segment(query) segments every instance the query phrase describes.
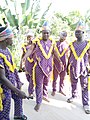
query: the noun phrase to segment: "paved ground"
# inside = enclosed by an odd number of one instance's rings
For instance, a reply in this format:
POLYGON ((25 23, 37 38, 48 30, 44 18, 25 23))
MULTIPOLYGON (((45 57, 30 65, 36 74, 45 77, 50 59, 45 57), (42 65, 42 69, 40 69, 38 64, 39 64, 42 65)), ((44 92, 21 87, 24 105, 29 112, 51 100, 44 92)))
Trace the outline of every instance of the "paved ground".
MULTIPOLYGON (((34 100, 24 100, 23 105, 24 110, 24 114, 28 116, 28 120, 90 120, 90 115, 85 114, 82 107, 81 101, 80 90, 79 91, 79 95, 77 100, 74 103, 70 104, 66 102, 67 99, 70 95, 70 86, 69 82, 66 82, 66 86, 65 88, 67 96, 66 97, 58 93, 56 93, 55 97, 51 96, 51 83, 50 83, 48 91, 49 91, 49 98, 50 102, 48 103, 44 101, 43 102, 39 112, 37 112, 34 110, 35 102, 35 97, 34 100)), ((21 81, 24 82, 24 85, 22 89, 27 93, 27 90, 28 82, 26 81, 24 73, 23 73, 21 74, 20 75, 21 81)), ((10 113, 11 120, 13 120, 13 107, 14 109, 13 100, 12 102, 11 111, 11 115, 10 113)), ((79 89, 80 89, 80 87, 78 87, 79 89)))

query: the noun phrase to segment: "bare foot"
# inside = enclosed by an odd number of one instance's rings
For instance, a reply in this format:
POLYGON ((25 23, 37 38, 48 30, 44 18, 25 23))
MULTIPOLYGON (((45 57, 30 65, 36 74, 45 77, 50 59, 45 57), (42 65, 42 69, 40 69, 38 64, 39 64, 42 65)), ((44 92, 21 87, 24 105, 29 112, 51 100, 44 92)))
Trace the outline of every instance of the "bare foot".
POLYGON ((61 91, 60 91, 58 92, 60 93, 65 96, 67 95, 63 92, 61 91))
POLYGON ((38 112, 40 108, 41 105, 40 104, 36 104, 36 107, 35 105, 34 110, 38 112))
POLYGON ((51 95, 54 96, 55 96, 55 91, 52 91, 51 95))
POLYGON ((34 98, 34 95, 33 94, 29 94, 29 98, 32 99, 34 98))
POLYGON ((43 100, 47 101, 45 102, 50 102, 47 97, 44 97, 43 95, 43 100))

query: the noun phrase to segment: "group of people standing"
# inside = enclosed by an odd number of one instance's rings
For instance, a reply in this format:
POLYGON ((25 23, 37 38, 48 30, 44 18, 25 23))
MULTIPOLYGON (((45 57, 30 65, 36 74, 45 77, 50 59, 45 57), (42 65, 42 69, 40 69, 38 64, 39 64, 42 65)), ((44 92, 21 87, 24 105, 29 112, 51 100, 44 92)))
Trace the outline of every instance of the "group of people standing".
POLYGON ((42 28, 42 37, 38 37, 34 38, 33 30, 29 30, 26 36, 27 38, 27 43, 25 43, 22 47, 23 52, 22 57, 22 59, 20 63, 20 68, 19 72, 22 71, 23 65, 22 67, 23 62, 25 65, 25 69, 26 77, 29 83, 28 90, 28 92, 29 96, 28 96, 23 92, 21 90, 21 86, 23 85, 19 78, 17 70, 13 61, 12 55, 11 54, 7 47, 7 46, 12 44, 12 40, 13 34, 11 30, 7 27, 0 27, 0 120, 10 120, 9 115, 10 112, 11 98, 13 98, 15 103, 15 108, 14 119, 27 120, 27 117, 23 114, 22 105, 22 99, 29 98, 33 99, 33 93, 35 89, 36 97, 36 104, 34 108, 36 112, 38 112, 42 103, 42 100, 47 100, 45 101, 49 102, 48 97, 48 89, 47 89, 50 78, 51 73, 53 70, 53 72, 52 93, 50 94, 54 96, 56 91, 56 85, 58 76, 58 74, 60 79, 59 86, 59 92, 65 96, 66 95, 63 91, 65 75, 69 73, 70 73, 70 77, 72 92, 72 96, 66 101, 69 103, 73 102, 76 97, 76 94, 78 79, 80 79, 81 88, 82 92, 82 100, 83 108, 86 114, 90 114, 89 104, 88 85, 88 75, 90 70, 88 70, 90 61, 90 41, 86 40, 85 40, 83 31, 80 26, 79 28, 75 30, 75 34, 76 40, 70 43, 66 42, 67 32, 65 31, 60 32, 60 39, 58 40, 54 40, 50 38, 50 29, 47 23, 48 22, 45 22, 42 28))
POLYGON ((63 94, 65 97, 66 95, 63 90, 64 85, 64 81, 66 74, 70 73, 70 77, 72 92, 72 96, 66 101, 69 103, 73 102, 77 95, 76 96, 77 86, 78 80, 80 79, 81 88, 82 92, 82 102, 85 113, 90 114, 89 102, 88 89, 88 78, 89 70, 88 70, 90 55, 89 56, 90 43, 87 39, 86 41, 84 37, 84 31, 80 28, 83 28, 80 26, 79 25, 75 31, 75 34, 76 40, 72 42, 69 45, 67 41, 66 42, 67 32, 65 31, 60 32, 60 39, 58 40, 54 40, 50 38, 50 29, 47 25, 46 23, 45 23, 42 29, 42 38, 36 38, 32 40, 32 44, 23 58, 23 61, 27 61, 26 60, 31 54, 33 55, 34 65, 35 65, 34 70, 34 78, 33 80, 35 84, 36 100, 36 106, 33 108, 37 111, 39 110, 43 99, 49 102, 48 97, 48 90, 47 90, 49 79, 50 81, 50 74, 53 70, 52 94, 51 92, 51 95, 54 96, 56 91, 56 86, 58 75, 59 75, 60 82, 59 83, 59 93, 63 94))

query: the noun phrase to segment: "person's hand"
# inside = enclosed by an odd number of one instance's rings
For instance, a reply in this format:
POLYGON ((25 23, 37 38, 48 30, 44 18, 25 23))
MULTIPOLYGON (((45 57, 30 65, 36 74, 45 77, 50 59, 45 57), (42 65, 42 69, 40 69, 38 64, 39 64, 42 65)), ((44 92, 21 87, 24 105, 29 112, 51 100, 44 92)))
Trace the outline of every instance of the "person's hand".
POLYGON ((21 91, 19 91, 18 96, 19 98, 26 99, 27 98, 28 100, 27 94, 26 96, 25 92, 21 91))
POLYGON ((22 59, 22 64, 25 64, 25 62, 27 58, 25 55, 22 59))

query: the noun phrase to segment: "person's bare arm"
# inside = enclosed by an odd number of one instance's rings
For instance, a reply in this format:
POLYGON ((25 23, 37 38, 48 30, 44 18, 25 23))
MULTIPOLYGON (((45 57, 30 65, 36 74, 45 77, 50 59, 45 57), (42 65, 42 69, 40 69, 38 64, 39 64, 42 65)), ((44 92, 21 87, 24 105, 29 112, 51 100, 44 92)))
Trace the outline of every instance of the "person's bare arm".
POLYGON ((25 62, 26 58, 30 56, 33 51, 35 47, 35 44, 32 44, 29 48, 25 55, 24 56, 22 60, 22 62, 25 62))
POLYGON ((21 57, 19 70, 18 72, 22 72, 23 71, 22 67, 23 69, 22 64, 22 60, 25 54, 24 50, 21 57))

